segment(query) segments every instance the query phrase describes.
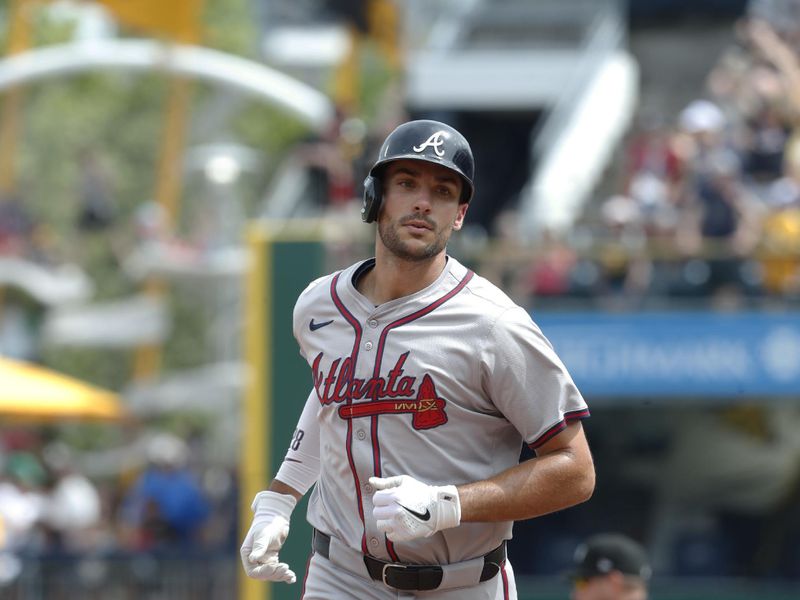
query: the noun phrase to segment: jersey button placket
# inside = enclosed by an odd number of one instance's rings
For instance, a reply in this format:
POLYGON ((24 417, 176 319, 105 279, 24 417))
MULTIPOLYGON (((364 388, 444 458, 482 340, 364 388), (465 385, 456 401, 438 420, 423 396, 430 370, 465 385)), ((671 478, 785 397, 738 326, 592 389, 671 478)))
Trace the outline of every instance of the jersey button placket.
MULTIPOLYGON (((359 443, 354 444, 354 448, 358 448, 357 454, 360 459, 357 464, 365 466, 363 470, 359 468, 363 493, 364 508, 371 511, 372 497, 375 489, 365 481, 373 471, 373 451, 369 433, 369 418, 363 421, 363 427, 355 429, 354 436, 359 443)), ((368 338, 377 336, 378 320, 370 317, 365 323, 364 338, 361 345, 362 351, 371 353, 377 347, 377 340, 368 338)), ((376 537, 374 528, 367 524, 365 533, 367 537, 371 553, 380 549, 382 537, 376 537)), ((362 369, 371 362, 371 360, 364 360, 360 365, 362 369)), ((373 375, 373 366, 366 378, 367 379, 373 375)))

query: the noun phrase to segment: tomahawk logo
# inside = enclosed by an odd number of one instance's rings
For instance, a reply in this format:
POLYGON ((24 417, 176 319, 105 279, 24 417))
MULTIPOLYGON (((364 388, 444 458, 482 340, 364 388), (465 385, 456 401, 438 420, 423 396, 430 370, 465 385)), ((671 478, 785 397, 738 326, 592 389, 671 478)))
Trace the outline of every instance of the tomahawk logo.
POLYGON ((418 146, 414 146, 413 149, 416 152, 421 152, 431 146, 438 157, 442 157, 446 154, 442 148, 444 144, 444 139, 445 131, 438 131, 433 134, 422 144, 418 146))
POLYGON ((342 419, 349 419, 387 414, 411 414, 414 429, 428 429, 442 425, 448 420, 445 410, 446 400, 438 395, 432 377, 428 374, 424 374, 422 380, 417 385, 417 377, 405 374, 403 367, 409 355, 409 351, 398 357, 396 364, 389 370, 386 377, 378 375, 367 380, 353 377, 351 357, 333 360, 326 372, 323 363, 324 353, 319 353, 312 365, 314 384, 322 406, 337 403, 346 403, 337 410, 342 419), (348 403, 363 398, 366 402, 348 403))
POLYGON ((446 400, 437 396, 434 383, 430 375, 425 374, 420 385, 416 399, 392 400, 376 400, 340 406, 338 410, 339 416, 344 419, 349 419, 370 416, 405 413, 412 415, 412 427, 417 430, 424 430, 440 426, 447 422, 448 418, 445 410, 446 400))

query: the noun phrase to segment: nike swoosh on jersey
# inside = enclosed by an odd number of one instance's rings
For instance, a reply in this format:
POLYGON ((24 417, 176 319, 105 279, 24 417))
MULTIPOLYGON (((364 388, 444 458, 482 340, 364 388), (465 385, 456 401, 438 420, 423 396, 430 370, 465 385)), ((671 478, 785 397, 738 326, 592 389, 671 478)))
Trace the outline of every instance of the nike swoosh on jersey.
POLYGON ((315 331, 332 323, 333 323, 333 320, 326 321, 318 323, 315 323, 314 319, 312 318, 309 324, 309 328, 311 331, 315 331))
POLYGON ((429 509, 428 509, 423 513, 418 512, 411 509, 401 504, 398 505, 415 517, 422 521, 426 521, 430 520, 431 515, 429 509))

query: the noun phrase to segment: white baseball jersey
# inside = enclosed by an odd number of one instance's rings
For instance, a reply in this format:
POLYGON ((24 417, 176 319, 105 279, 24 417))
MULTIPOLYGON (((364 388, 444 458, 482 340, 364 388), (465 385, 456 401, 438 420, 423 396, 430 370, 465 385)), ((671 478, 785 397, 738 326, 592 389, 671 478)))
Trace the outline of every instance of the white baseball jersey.
MULTIPOLYGON (((467 523, 412 542, 391 543, 376 527, 372 514, 370 476, 387 477, 406 474, 431 485, 461 484, 486 479, 518 463, 523 442, 535 449, 562 430, 569 421, 589 416, 587 406, 560 359, 528 314, 495 286, 450 257, 441 275, 430 285, 414 294, 375 306, 353 285, 358 276, 374 265, 374 258, 312 282, 300 296, 294 310, 293 332, 312 371, 314 390, 308 401, 318 403, 320 475, 309 502, 308 519, 313 526, 361 552, 387 561, 424 564, 449 564, 481 556, 512 536, 512 522, 467 523)), ((302 451, 302 438, 286 454, 290 461, 294 451, 302 451)))

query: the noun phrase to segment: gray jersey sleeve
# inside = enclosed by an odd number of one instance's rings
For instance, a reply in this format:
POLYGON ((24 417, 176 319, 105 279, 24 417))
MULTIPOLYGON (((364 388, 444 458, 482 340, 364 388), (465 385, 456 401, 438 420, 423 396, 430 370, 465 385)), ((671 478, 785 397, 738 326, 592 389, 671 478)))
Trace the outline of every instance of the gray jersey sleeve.
POLYGON ((293 434, 283 462, 275 478, 282 482, 287 484, 302 494, 306 493, 319 477, 320 471, 320 433, 318 415, 320 405, 314 390, 312 390, 308 397, 303 411, 293 434))
POLYGON ((588 410, 584 400, 563 363, 539 328, 521 307, 513 307, 502 312, 494 322, 482 351, 482 374, 483 386, 495 405, 518 430, 527 444, 534 448, 548 439, 550 435, 559 431, 571 420, 588 416, 588 410))

